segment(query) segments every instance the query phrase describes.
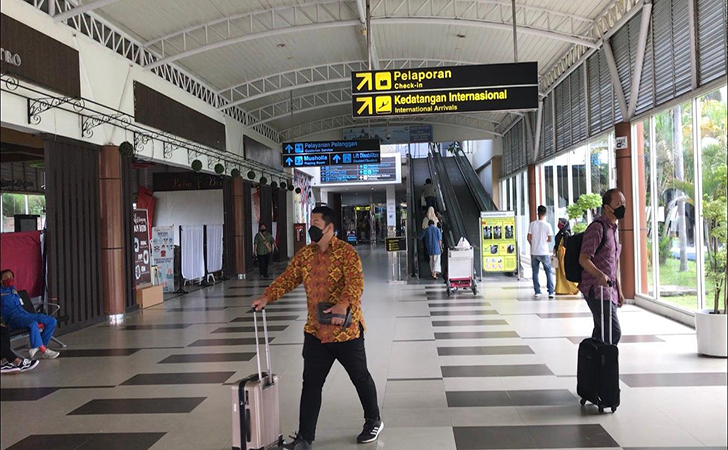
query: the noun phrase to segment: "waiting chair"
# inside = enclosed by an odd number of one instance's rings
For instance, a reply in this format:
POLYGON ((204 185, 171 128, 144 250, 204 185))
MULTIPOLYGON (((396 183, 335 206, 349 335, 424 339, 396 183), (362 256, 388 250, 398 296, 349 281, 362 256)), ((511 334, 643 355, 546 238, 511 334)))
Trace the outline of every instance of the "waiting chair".
MULTIPOLYGON (((27 291, 23 290, 18 292, 24 310, 31 314, 36 314, 40 313, 49 315, 55 317, 60 309, 60 305, 55 303, 44 303, 34 306, 30 297, 27 291), (52 312, 48 312, 48 308, 55 308, 52 312)), ((12 340, 23 338, 29 335, 29 328, 18 328, 10 331, 10 336, 12 340)), ((66 348, 67 345, 55 337, 51 337, 52 341, 56 342, 61 348, 66 348)), ((57 320, 61 321, 58 317, 57 320)))

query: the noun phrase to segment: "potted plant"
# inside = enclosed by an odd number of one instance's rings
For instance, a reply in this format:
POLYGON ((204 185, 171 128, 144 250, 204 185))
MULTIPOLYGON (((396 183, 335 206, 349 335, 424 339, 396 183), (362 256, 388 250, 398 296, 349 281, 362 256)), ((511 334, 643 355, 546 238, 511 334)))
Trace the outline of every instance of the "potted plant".
POLYGON ((726 264, 728 245, 727 167, 725 150, 718 145, 708 145, 703 149, 704 169, 703 178, 704 182, 703 191, 704 196, 703 211, 707 251, 705 265, 707 291, 703 295, 713 302, 713 308, 698 310, 695 315, 698 346, 698 353, 709 356, 728 357, 728 317, 726 309, 728 301, 728 290, 726 284, 728 276, 728 264, 726 264))
MULTIPOLYGON (((596 209, 602 206, 602 197, 598 194, 582 194, 579 198, 576 203, 572 204, 567 207, 567 214, 570 220, 576 220, 583 219, 586 212, 591 211, 594 216, 596 209)), ((586 231, 587 225, 585 222, 575 223, 573 227, 574 233, 580 233, 586 231)))

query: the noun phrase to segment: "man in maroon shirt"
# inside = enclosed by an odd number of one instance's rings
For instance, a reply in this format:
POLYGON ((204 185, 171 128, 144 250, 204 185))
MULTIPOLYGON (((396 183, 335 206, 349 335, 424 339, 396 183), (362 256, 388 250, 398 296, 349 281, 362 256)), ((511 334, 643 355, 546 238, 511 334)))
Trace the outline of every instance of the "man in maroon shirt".
MULTIPOLYGON (((623 219, 626 211, 625 198, 622 192, 617 189, 611 189, 603 195, 602 214, 590 224, 585 233, 583 238, 579 262, 583 269, 582 280, 579 284, 579 289, 583 294, 594 317, 594 328, 592 338, 601 338, 602 327, 608 328, 608 303, 605 307, 605 316, 603 325, 601 321, 600 286, 604 286, 604 301, 612 301, 618 308, 624 304, 624 298, 617 276, 617 272, 621 249, 617 233, 617 221, 623 219)), ((617 344, 621 336, 621 329, 617 316, 617 308, 612 308, 613 323, 612 328, 612 343, 617 344)), ((605 332, 605 339, 609 336, 605 332)))

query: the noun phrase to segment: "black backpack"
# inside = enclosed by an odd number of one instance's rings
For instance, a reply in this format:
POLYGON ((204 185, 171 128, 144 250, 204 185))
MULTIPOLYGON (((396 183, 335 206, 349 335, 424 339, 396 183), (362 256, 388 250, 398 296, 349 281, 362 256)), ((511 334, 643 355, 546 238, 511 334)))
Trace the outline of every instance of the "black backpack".
MULTIPOLYGON (((582 278, 583 267, 579 263, 579 255, 580 257, 583 239, 585 232, 581 233, 575 234, 566 239, 566 250, 564 260, 564 265, 566 280, 577 283, 581 282, 582 278)), ((595 254, 599 252, 606 242, 607 230, 607 226, 602 222, 603 232, 601 241, 596 250, 595 254)), ((591 227, 595 222, 592 222, 589 226, 591 227)))

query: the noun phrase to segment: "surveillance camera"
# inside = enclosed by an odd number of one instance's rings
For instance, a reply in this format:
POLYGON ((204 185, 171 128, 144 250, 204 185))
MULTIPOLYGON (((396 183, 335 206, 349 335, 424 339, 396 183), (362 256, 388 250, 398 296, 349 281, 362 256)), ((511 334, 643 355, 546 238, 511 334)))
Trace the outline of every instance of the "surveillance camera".
POLYGON ((387 132, 385 136, 386 140, 391 140, 391 133, 387 132))

